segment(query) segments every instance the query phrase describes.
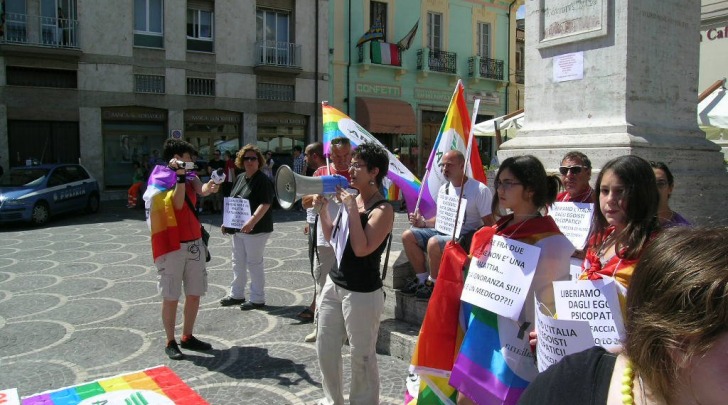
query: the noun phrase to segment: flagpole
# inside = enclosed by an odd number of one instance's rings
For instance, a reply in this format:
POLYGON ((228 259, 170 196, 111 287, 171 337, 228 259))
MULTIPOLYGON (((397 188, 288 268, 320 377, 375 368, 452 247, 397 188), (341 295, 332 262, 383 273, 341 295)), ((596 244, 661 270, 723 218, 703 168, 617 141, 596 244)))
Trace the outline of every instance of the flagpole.
POLYGON ((463 170, 463 174, 461 182, 461 188, 458 200, 458 204, 457 209, 455 213, 455 226, 453 230, 452 240, 454 244, 456 239, 455 237, 460 209, 465 187, 465 183, 464 182, 466 177, 467 169, 470 160, 470 156, 472 147, 473 137, 474 125, 477 115, 479 109, 480 99, 476 98, 474 101, 473 112, 472 114, 471 125, 469 129, 468 142, 466 150, 464 167, 463 170))
MULTIPOLYGON (((326 163, 327 173, 329 175, 331 175, 329 156, 330 153, 328 154, 325 153, 324 155, 326 163)), ((323 113, 323 108, 324 106, 328 106, 328 101, 325 100, 321 102, 322 110, 322 115, 323 113)), ((325 139, 323 139, 324 134, 323 131, 323 127, 322 130, 322 140, 325 145, 325 139)))

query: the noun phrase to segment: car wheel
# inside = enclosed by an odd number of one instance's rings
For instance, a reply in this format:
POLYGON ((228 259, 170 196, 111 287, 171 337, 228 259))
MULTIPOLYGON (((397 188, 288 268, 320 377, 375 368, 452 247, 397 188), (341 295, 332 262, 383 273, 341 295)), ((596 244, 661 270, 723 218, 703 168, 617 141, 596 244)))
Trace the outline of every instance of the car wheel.
POLYGON ((100 199, 98 194, 96 193, 92 193, 89 197, 87 203, 87 205, 85 211, 88 213, 95 213, 99 211, 100 207, 100 199))
POLYGON ((50 211, 46 202, 40 201, 35 204, 32 211, 31 220, 34 225, 40 225, 45 224, 48 220, 50 216, 50 211))

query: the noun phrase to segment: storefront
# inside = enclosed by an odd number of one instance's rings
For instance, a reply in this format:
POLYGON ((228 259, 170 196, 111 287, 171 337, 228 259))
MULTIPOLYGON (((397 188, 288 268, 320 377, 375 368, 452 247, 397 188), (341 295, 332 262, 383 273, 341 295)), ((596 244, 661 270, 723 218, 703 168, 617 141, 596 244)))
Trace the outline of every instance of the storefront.
POLYGON ((242 131, 241 133, 242 114, 238 112, 234 112, 221 110, 186 110, 184 113, 184 129, 183 138, 194 145, 199 153, 199 159, 206 161, 210 160, 215 150, 220 150, 221 152, 230 151, 233 155, 241 148, 242 131))
POLYGON ((270 150, 273 154, 273 159, 275 163, 273 168, 274 172, 281 164, 286 164, 292 167, 292 155, 293 147, 297 145, 303 148, 308 142, 309 137, 307 132, 308 124, 308 116, 288 113, 258 114, 257 141, 257 145, 263 153, 270 150))
POLYGON ((356 122, 366 129, 391 151, 396 148, 400 149, 400 161, 415 174, 417 170, 417 159, 416 120, 413 108, 409 103, 401 100, 383 98, 363 97, 356 97, 356 122))

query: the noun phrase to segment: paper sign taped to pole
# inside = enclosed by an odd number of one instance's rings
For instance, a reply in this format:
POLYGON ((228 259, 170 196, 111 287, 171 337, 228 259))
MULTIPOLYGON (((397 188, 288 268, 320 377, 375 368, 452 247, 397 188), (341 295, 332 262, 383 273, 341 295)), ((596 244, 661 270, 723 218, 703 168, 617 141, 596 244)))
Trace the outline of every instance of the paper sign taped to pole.
POLYGON ((440 194, 437 203, 437 213, 435 227, 437 231, 450 236, 455 235, 455 238, 459 238, 464 220, 467 205, 467 201, 464 197, 460 203, 459 214, 455 215, 458 211, 458 203, 459 197, 455 195, 440 194), (455 224, 455 219, 457 215, 457 224, 455 224))

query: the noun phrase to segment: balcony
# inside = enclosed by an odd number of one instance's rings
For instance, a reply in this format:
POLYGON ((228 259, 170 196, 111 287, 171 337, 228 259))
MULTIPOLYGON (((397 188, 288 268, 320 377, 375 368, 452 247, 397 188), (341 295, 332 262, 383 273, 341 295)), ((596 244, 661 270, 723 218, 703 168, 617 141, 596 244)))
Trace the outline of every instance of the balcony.
POLYGON ((7 13, 5 16, 5 32, 3 37, 0 37, 0 43, 7 44, 16 44, 37 46, 55 48, 66 48, 79 49, 78 36, 79 21, 73 19, 48 17, 33 15, 14 13, 7 13))
POLYGON ((256 51, 255 71, 259 70, 289 74, 299 74, 301 70, 301 46, 294 43, 271 41, 260 41, 255 43, 256 51))
POLYGON ((429 71, 452 74, 457 74, 456 57, 456 53, 439 50, 431 50, 428 48, 424 48, 417 51, 417 69, 424 72, 429 71))
POLYGON ((504 72, 504 62, 501 60, 494 59, 477 56, 473 56, 468 59, 469 71, 469 77, 476 78, 483 78, 501 81, 503 80, 504 72))

